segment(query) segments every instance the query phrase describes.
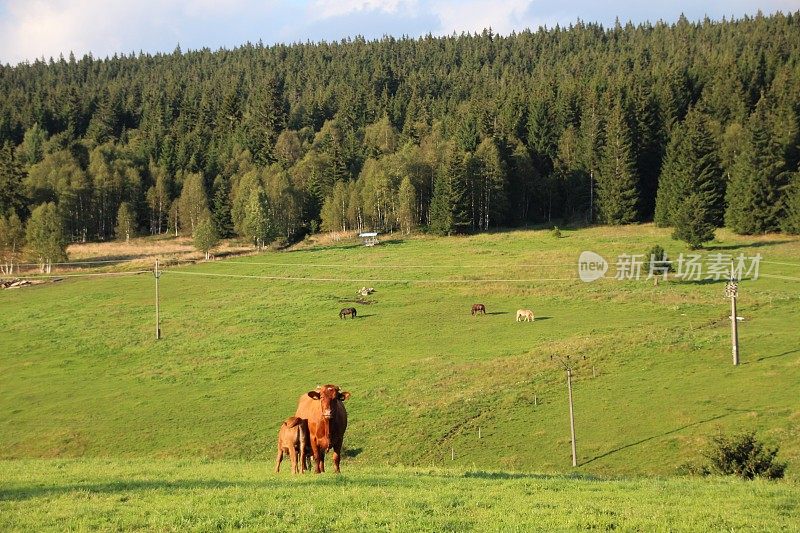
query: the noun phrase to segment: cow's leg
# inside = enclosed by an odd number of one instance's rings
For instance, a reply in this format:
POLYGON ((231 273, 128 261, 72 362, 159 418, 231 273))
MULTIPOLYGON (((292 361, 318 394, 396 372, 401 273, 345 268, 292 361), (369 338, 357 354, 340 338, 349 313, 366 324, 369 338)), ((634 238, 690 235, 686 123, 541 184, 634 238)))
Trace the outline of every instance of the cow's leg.
POLYGON ((322 449, 321 451, 312 438, 311 445, 312 453, 315 464, 315 473, 321 473, 322 449))
POLYGON ((293 475, 298 473, 298 466, 297 462, 298 458, 297 456, 297 452, 294 446, 289 446, 289 453, 291 464, 291 470, 293 475))
POLYGON ((276 458, 275 473, 279 473, 280 464, 281 464, 283 457, 283 451, 279 445, 277 456, 276 458))
POLYGON ((334 446, 333 452, 334 470, 335 473, 340 473, 340 466, 341 450, 342 444, 337 444, 339 445, 334 446))
POLYGON ((319 458, 317 462, 317 473, 324 473, 325 471, 325 467, 324 463, 325 457, 325 451, 321 449, 319 451, 319 458))

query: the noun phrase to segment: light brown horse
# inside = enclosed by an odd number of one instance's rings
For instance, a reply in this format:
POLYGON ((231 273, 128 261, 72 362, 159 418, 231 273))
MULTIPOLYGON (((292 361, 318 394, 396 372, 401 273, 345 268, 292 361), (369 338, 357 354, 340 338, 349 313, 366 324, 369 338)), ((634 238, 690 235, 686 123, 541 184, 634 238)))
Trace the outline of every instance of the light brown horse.
POLYGON ((484 304, 483 304, 477 303, 479 304, 473 304, 471 309, 471 313, 473 316, 478 313, 486 314, 486 309, 484 304))
POLYGON ((522 321, 531 322, 535 320, 535 316, 531 310, 519 309, 516 314, 516 322, 522 321))

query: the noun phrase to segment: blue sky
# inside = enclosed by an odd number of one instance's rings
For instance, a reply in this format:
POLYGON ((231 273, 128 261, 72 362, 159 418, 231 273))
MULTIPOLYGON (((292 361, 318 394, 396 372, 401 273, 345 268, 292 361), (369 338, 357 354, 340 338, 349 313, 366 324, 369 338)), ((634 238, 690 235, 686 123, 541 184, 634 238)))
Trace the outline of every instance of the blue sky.
POLYGON ((617 16, 622 21, 675 21, 682 11, 692 21, 708 16, 713 19, 756 13, 759 9, 766 14, 800 10, 800 0, 703 0, 670 2, 633 0, 428 0, 74 0, 0 0, 0 63, 12 64, 41 57, 50 58, 73 51, 78 57, 90 51, 96 57, 104 57, 115 53, 172 51, 178 43, 184 49, 232 47, 245 42, 285 43, 339 39, 355 35, 376 38, 386 34, 400 36, 438 35, 480 30, 488 26, 501 34, 542 26, 566 25, 578 19, 611 25, 617 16))

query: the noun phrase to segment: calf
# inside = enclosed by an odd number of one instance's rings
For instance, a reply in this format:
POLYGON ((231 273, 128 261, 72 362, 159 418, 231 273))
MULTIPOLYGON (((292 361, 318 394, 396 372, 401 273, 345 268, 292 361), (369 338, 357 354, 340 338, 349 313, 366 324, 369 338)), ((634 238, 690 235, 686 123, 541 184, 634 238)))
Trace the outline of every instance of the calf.
POLYGON ((307 448, 310 446, 307 420, 294 416, 286 419, 281 426, 278 437, 278 451, 275 468, 275 472, 278 473, 284 454, 288 452, 291 462, 292 474, 306 471, 306 458, 307 448), (298 464, 298 454, 299 456, 299 467, 298 464))

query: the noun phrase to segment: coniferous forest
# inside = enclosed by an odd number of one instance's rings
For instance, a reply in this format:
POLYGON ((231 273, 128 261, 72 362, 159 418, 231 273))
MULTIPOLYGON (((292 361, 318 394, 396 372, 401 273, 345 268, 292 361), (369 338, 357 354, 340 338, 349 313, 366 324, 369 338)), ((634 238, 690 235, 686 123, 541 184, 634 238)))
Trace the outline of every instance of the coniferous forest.
POLYGON ((733 20, 604 26, 585 23, 500 36, 488 30, 479 35, 346 41, 269 46, 251 43, 229 50, 120 55, 105 59, 65 57, 0 68, 0 208, 4 246, 28 237, 60 231, 62 242, 129 238, 131 234, 192 234, 200 227, 221 237, 242 236, 260 247, 277 239, 290 241, 314 231, 360 229, 407 231, 420 227, 444 234, 539 223, 629 223, 654 220, 660 226, 675 226, 677 237, 703 242, 721 225, 743 234, 777 231, 800 232, 800 16, 799 12, 733 20))

